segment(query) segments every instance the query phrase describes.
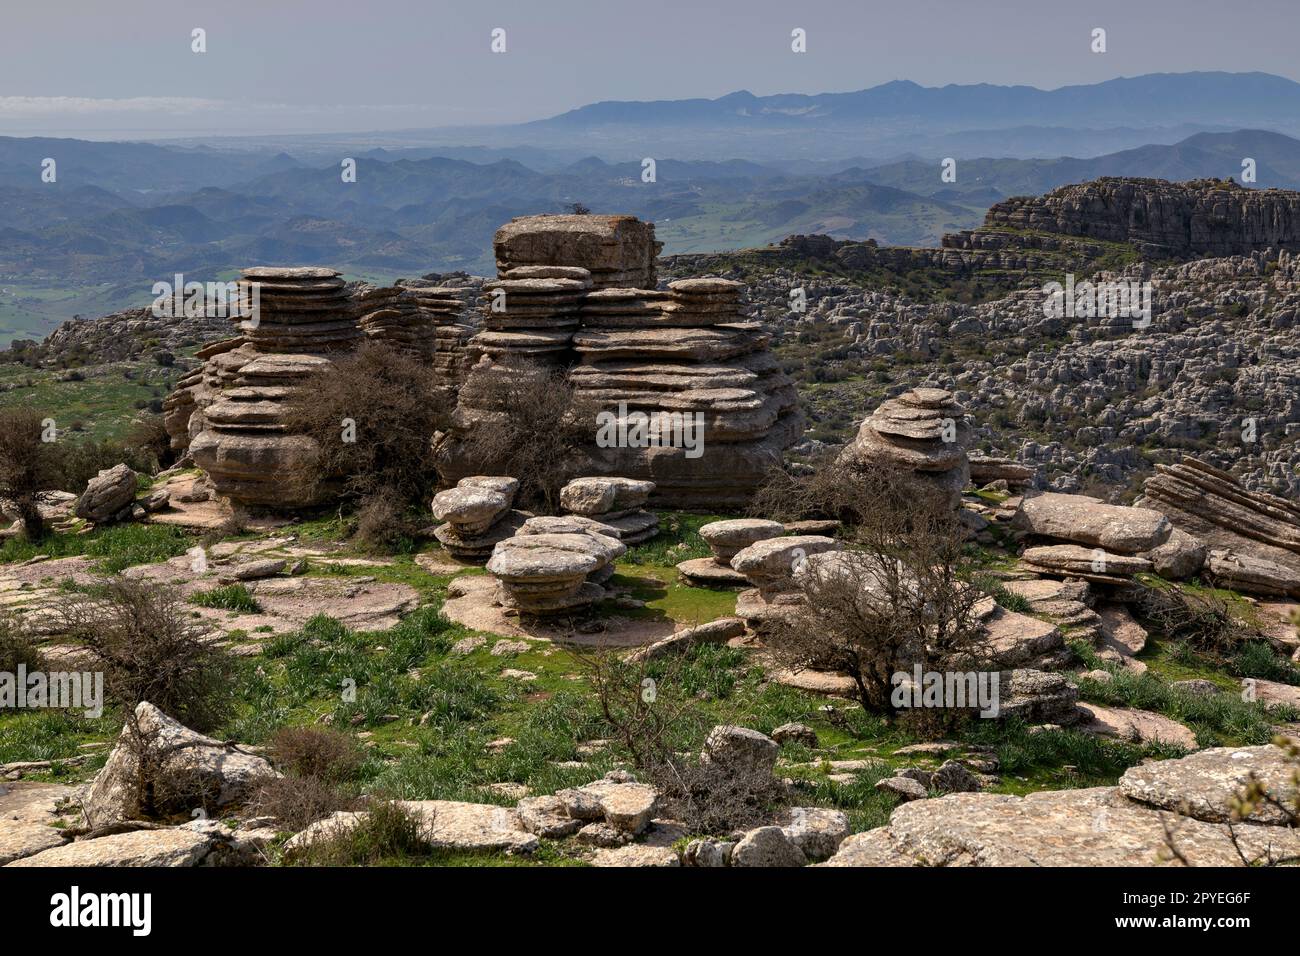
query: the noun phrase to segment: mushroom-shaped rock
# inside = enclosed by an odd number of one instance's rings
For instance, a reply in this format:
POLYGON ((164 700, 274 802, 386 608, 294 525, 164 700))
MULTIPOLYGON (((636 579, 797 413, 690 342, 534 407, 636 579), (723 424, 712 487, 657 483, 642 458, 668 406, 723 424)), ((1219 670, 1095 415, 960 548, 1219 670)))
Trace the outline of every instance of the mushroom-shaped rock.
POLYGON ((761 519, 733 519, 711 522, 701 526, 698 532, 720 563, 728 564, 737 553, 756 542, 781 537, 785 532, 785 527, 778 522, 761 519))
POLYGON ((829 537, 814 535, 804 535, 773 538, 755 542, 734 555, 731 561, 732 568, 742 574, 761 590, 783 590, 793 587, 793 576, 811 554, 843 550, 843 543, 829 537))

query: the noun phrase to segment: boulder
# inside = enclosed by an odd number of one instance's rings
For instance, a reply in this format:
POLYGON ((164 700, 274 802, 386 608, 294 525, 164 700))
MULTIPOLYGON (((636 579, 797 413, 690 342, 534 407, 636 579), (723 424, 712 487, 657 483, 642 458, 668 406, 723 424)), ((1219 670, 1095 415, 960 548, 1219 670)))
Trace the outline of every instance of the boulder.
POLYGON ((753 773, 772 774, 779 751, 779 745, 769 737, 757 731, 744 727, 721 725, 713 728, 707 736, 701 756, 702 760, 732 770, 737 773, 753 773))
MULTIPOLYGON (((1259 746, 1210 748, 1177 760, 1150 761, 1126 770, 1119 780, 1119 791, 1130 799, 1149 806, 1176 812, 1207 822, 1224 823, 1241 818, 1235 815, 1236 799, 1252 777, 1260 782, 1269 793, 1287 806, 1298 793, 1293 776, 1296 768, 1281 749, 1272 745, 1259 746)), ((1286 825, 1291 817, 1279 807, 1262 800, 1254 804, 1247 821, 1255 823, 1286 825)))
POLYGON ((1166 542, 1172 532, 1172 526, 1166 517, 1155 510, 1106 504, 1095 498, 1079 495, 1044 493, 1023 500, 1012 522, 1013 527, 1037 536, 1075 544, 1088 545, 1118 554, 1132 555, 1153 549, 1166 542))
POLYGON ((807 859, 800 847, 779 826, 766 826, 749 831, 736 845, 731 854, 730 865, 734 867, 800 867, 806 865, 807 859))
POLYGON ((83 808, 88 826, 98 828, 126 820, 144 820, 191 812, 196 809, 219 810, 239 804, 248 799, 259 782, 277 775, 266 760, 233 745, 219 742, 188 729, 145 701, 135 708, 136 734, 129 725, 124 727, 117 744, 90 789, 83 808))
POLYGON ((86 488, 78 499, 74 510, 78 517, 96 523, 102 523, 117 519, 134 503, 137 489, 137 474, 124 463, 101 471, 89 481, 86 488))
POLYGON ((212 848, 212 843, 205 834, 183 827, 171 829, 138 830, 69 843, 6 864, 11 867, 186 867, 199 865, 212 848))

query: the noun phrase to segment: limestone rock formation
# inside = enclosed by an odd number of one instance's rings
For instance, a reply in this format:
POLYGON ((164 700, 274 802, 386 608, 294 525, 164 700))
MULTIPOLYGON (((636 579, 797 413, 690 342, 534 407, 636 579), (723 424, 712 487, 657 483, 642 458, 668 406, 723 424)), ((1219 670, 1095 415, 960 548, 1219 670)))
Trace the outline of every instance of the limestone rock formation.
POLYGON ((432 505, 434 517, 443 522, 433 533, 446 550, 456 558, 469 561, 483 561, 490 557, 496 545, 514 534, 528 517, 524 513, 512 511, 512 505, 518 489, 518 480, 506 476, 471 476, 461 479, 455 488, 445 490, 435 495, 432 505))
POLYGON ((678 564, 677 571, 693 584, 706 586, 729 585, 744 585, 748 580, 744 574, 732 568, 731 559, 739 552, 757 542, 782 536, 786 529, 778 522, 761 519, 732 519, 707 523, 699 528, 699 533, 712 552, 712 557, 687 560, 678 564))
POLYGON ((574 479, 562 488, 560 494, 560 506, 571 515, 587 518, 599 526, 592 529, 620 540, 625 544, 632 545, 649 540, 658 534, 659 520, 657 516, 643 508, 656 488, 653 482, 617 477, 590 477, 574 479))
POLYGON ((1061 187, 1043 196, 1010 198, 994 205, 986 215, 985 226, 1052 233, 1135 245, 1142 253, 1153 258, 1197 258, 1246 254, 1265 248, 1300 250, 1300 194, 1289 190, 1247 188, 1231 181, 1210 180, 1171 182, 1155 179, 1103 177, 1093 181, 1061 187))
POLYGON ((966 449, 970 440, 970 431, 963 409, 948 390, 919 387, 881 404, 862 424, 855 439, 843 452, 841 460, 856 468, 886 467, 899 468, 913 472, 917 478, 947 495, 952 507, 958 507, 962 492, 971 480, 966 449))
POLYGON ((630 216, 574 215, 519 216, 497 230, 494 243, 498 271, 502 274, 523 267, 579 267, 589 270, 595 288, 655 288, 655 261, 662 244, 655 241, 653 225, 630 216))
POLYGON ((111 468, 102 470, 89 481, 85 490, 76 502, 75 512, 78 517, 97 523, 118 520, 130 516, 137 489, 137 475, 127 464, 120 464, 111 468))
POLYGON ((1300 505, 1274 495, 1246 490, 1231 474, 1189 456, 1176 465, 1157 465, 1157 473, 1146 480, 1141 504, 1165 514, 1179 530, 1210 547, 1207 562, 1209 571, 1229 586, 1264 595, 1295 594, 1300 587, 1300 505))
POLYGON ((1104 504, 1098 499, 1082 495, 1045 493, 1025 497, 1012 523, 1014 527, 1037 536, 1064 542, 1095 546, 1111 552, 1130 555, 1156 548, 1168 539, 1172 531, 1169 521, 1156 510, 1104 504))
POLYGON ((501 604, 524 615, 541 616, 572 612, 604 597, 604 589, 588 577, 600 578, 626 549, 619 540, 583 530, 566 533, 540 532, 524 527, 521 532, 497 545, 486 567, 500 583, 499 598, 501 604))
POLYGON ((739 283, 709 278, 680 280, 659 291, 655 286, 653 225, 627 217, 539 216, 515 219, 496 234, 499 279, 484 286, 483 328, 466 347, 471 368, 461 392, 451 434, 438 446, 439 469, 445 480, 455 479, 475 469, 458 437, 504 411, 494 406, 494 384, 525 369, 566 373, 578 402, 595 409, 591 443, 571 475, 622 477, 655 482, 652 503, 682 508, 729 508, 745 503, 801 432, 796 391, 768 349, 770 336, 745 319, 739 283))

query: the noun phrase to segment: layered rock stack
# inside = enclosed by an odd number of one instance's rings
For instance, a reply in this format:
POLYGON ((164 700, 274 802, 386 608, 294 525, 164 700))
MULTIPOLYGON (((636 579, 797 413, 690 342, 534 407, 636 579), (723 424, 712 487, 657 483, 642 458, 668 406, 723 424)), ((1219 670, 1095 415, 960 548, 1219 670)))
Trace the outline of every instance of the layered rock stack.
POLYGON ((784 607, 798 606, 804 598, 796 580, 814 556, 844 550, 843 543, 832 538, 819 535, 790 535, 759 540, 737 552, 731 559, 732 568, 744 576, 753 587, 740 593, 737 599, 736 612, 751 628, 761 631, 764 625, 784 607))
POLYGON ((768 349, 769 337, 758 324, 745 321, 740 284, 720 278, 673 281, 667 290, 656 290, 654 225, 630 217, 540 216, 515 219, 497 232, 495 247, 500 279, 483 287, 483 329, 468 346, 473 367, 461 393, 452 432, 438 447, 439 470, 447 481, 474 472, 477 463, 469 461, 458 438, 502 411, 493 407, 493 383, 524 368, 566 371, 578 399, 598 411, 585 461, 575 461, 572 474, 630 478, 654 482, 653 503, 682 508, 719 508, 743 505, 802 432, 795 388, 768 349))
POLYGON ((917 479, 945 494, 954 509, 959 507, 962 493, 970 479, 970 468, 966 450, 970 441, 970 431, 963 409, 948 391, 935 388, 918 388, 906 392, 881 404, 862 424, 855 439, 842 453, 841 461, 860 469, 887 467, 911 471, 917 479))
POLYGON ((643 508, 656 488, 653 482, 624 478, 577 478, 560 490, 560 506, 569 514, 589 519, 599 526, 600 532, 621 541, 626 545, 638 544, 657 536, 659 528, 658 516, 643 508))
POLYGON ((654 225, 631 216, 575 215, 517 217, 496 232, 494 244, 498 273, 503 275, 521 267, 573 266, 587 269, 591 274, 594 288, 630 288, 653 289, 656 284, 655 262, 662 245, 654 239, 654 225))
POLYGON ((334 269, 309 267, 256 267, 243 270, 239 281, 242 297, 241 301, 247 311, 256 303, 259 307, 257 315, 239 322, 241 333, 251 347, 263 353, 287 353, 337 351, 353 348, 362 333, 352 312, 344 281, 334 269))
POLYGON ((626 551, 626 546, 616 539, 592 531, 580 530, 560 533, 543 530, 547 525, 526 523, 520 532, 497 545, 486 568, 499 581, 498 602, 522 616, 548 616, 576 612, 605 597, 605 589, 597 582, 608 578, 612 573, 613 562, 626 551))
POLYGON ((744 574, 732 567, 731 562, 735 555, 756 542, 778 538, 786 532, 784 526, 778 522, 761 519, 736 519, 711 522, 700 527, 699 534, 712 551, 712 557, 685 560, 676 566, 679 573, 692 584, 707 586, 745 585, 748 581, 744 574))
POLYGON ((490 557, 496 545, 515 534, 527 518, 524 513, 513 511, 512 507, 518 488, 517 479, 501 476, 470 476, 461 480, 456 487, 439 492, 433 499, 432 508, 435 518, 444 522, 434 530, 435 537, 452 556, 464 561, 483 562, 490 557))
POLYGON ((1181 534, 1206 543, 1205 565, 1211 576, 1228 586, 1257 594, 1300 596, 1300 505, 1274 495, 1246 491, 1231 474, 1190 457, 1174 465, 1157 465, 1157 473, 1147 480, 1139 503, 1165 514, 1181 534))
POLYGON ((758 324, 744 321, 740 284, 724 279, 687 279, 670 283, 668 298, 638 293, 636 297, 614 300, 612 292, 597 293, 583 301, 582 328, 572 339, 580 363, 569 373, 577 395, 599 408, 615 423, 616 442, 599 437, 590 452, 593 471, 604 474, 643 477, 656 482, 655 502, 686 508, 743 506, 802 430, 795 388, 768 349, 770 337, 758 324))

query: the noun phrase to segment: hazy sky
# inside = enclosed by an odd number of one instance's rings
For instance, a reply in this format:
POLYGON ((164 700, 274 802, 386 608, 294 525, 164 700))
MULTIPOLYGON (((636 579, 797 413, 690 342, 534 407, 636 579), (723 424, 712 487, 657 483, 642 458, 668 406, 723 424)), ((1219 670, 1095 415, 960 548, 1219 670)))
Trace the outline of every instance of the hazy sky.
POLYGON ((714 97, 743 88, 755 93, 847 91, 905 78, 927 85, 983 82, 1053 87, 1153 72, 1198 70, 1265 71, 1299 79, 1300 0, 799 0, 347 0, 8 0, 0 17, 0 134, 162 136, 170 134, 369 130, 519 121, 540 118, 597 100, 714 97), (1088 47, 1094 26, 1108 30, 1108 53, 1095 55, 1088 47), (808 53, 790 52, 790 31, 807 30, 808 53), (491 30, 506 30, 507 53, 490 52, 491 30), (191 30, 206 29, 207 53, 191 52, 191 30))

